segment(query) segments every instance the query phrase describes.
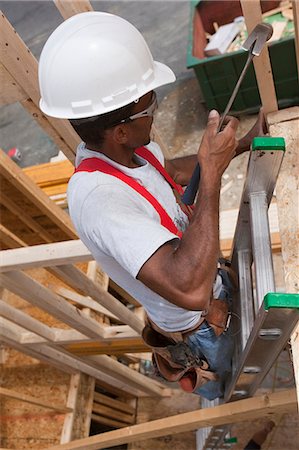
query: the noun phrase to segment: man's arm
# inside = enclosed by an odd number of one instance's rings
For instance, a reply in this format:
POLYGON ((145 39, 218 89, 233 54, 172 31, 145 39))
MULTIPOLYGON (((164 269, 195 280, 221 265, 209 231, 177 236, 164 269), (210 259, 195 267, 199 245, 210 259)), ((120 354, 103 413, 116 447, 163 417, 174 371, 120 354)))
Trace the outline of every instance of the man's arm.
POLYGON ((219 253, 219 200, 221 180, 222 175, 234 155, 237 144, 235 137, 238 121, 232 118, 223 131, 217 134, 217 128, 219 121, 219 116, 217 112, 212 112, 209 116, 208 125, 198 152, 198 161, 202 169, 199 191, 193 216, 189 226, 180 241, 175 240, 163 245, 148 259, 139 272, 137 278, 147 286, 171 302, 181 307, 192 310, 204 310, 208 305, 214 280, 217 261, 219 253))

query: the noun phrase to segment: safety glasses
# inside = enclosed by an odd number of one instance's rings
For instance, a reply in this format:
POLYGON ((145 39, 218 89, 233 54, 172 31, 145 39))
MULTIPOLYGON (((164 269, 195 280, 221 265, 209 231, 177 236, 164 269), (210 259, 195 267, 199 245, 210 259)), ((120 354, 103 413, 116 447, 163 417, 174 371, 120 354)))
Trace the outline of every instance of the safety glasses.
POLYGON ((120 121, 119 123, 124 123, 132 121, 136 119, 149 116, 152 117, 158 107, 157 96, 156 98, 156 94, 153 90, 152 99, 152 100, 150 104, 146 109, 127 118, 120 121))

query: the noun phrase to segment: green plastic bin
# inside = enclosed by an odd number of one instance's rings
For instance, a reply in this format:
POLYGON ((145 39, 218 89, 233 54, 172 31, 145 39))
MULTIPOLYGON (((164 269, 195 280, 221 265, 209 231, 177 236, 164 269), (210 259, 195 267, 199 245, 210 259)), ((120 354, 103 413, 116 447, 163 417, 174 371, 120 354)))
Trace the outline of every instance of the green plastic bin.
MULTIPOLYGON (((219 15, 220 25, 231 22, 238 16, 237 4, 240 9, 239 2, 235 2, 230 6, 228 1, 215 1, 211 2, 194 0, 190 4, 191 8, 188 49, 187 54, 187 67, 193 69, 198 80, 208 110, 215 109, 223 113, 233 91, 234 87, 245 64, 247 57, 247 52, 242 50, 218 56, 204 57, 194 57, 194 47, 200 48, 203 55, 204 43, 204 31, 213 32, 202 27, 210 21, 205 12, 205 8, 209 8, 212 2, 215 7, 222 2, 223 8, 219 15), (196 43, 195 39, 201 41, 196 43), (194 28, 199 26, 199 30, 194 28)), ((299 105, 299 89, 294 37, 288 37, 269 44, 269 51, 278 104, 280 108, 299 105)), ((236 113, 240 112, 253 113, 258 111, 261 105, 261 101, 257 85, 253 64, 252 63, 242 83, 238 94, 232 106, 231 110, 236 113)), ((263 2, 267 5, 264 9, 271 8, 270 2, 263 2)), ((214 14, 210 22, 216 21, 214 14)))

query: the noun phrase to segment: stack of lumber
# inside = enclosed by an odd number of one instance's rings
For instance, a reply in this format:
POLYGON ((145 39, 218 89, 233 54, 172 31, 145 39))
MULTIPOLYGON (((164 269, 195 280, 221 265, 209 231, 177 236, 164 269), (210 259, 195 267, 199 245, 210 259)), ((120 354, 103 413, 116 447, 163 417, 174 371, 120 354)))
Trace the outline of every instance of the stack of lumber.
POLYGON ((68 160, 64 160, 62 161, 45 163, 43 164, 32 166, 23 169, 24 173, 40 187, 48 196, 53 201, 62 208, 67 208, 67 197, 66 199, 67 184, 74 171, 74 165, 68 160))
POLYGON ((92 418, 95 422, 99 423, 115 428, 119 428, 131 425, 135 423, 135 408, 123 400, 111 398, 112 397, 96 392, 95 391, 92 413, 92 418))

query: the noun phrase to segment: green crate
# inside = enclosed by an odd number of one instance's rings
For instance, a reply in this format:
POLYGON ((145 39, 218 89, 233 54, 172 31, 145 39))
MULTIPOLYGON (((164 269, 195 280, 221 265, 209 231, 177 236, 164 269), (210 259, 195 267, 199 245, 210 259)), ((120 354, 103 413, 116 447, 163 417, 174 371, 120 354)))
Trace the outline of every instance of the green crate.
MULTIPOLYGON (((198 34, 197 30, 194 30, 194 14, 200 15, 202 12, 197 11, 198 6, 205 7, 208 2, 192 0, 190 6, 191 6, 188 49, 187 50, 187 67, 193 69, 198 80, 208 110, 215 109, 223 113, 246 61, 248 55, 246 51, 240 50, 222 55, 208 57, 198 58, 193 55, 194 40, 193 36, 198 34)), ((278 104, 280 108, 299 105, 299 89, 294 37, 287 37, 269 44, 269 52, 278 104)), ((242 83, 237 96, 233 104, 231 109, 234 113, 239 112, 253 113, 258 111, 261 105, 261 101, 257 85, 253 64, 252 63, 242 83)), ((224 23, 230 23, 236 16, 231 7, 226 7, 222 15, 226 17, 224 23)), ((223 2, 223 6, 228 5, 228 2, 223 2)), ((219 4, 221 2, 211 2, 219 4)), ((202 34, 202 29, 198 35, 202 34)))

